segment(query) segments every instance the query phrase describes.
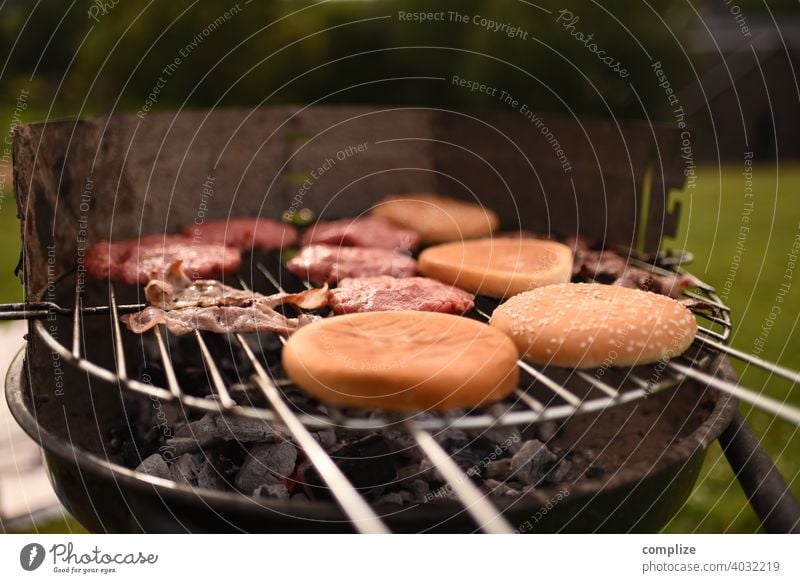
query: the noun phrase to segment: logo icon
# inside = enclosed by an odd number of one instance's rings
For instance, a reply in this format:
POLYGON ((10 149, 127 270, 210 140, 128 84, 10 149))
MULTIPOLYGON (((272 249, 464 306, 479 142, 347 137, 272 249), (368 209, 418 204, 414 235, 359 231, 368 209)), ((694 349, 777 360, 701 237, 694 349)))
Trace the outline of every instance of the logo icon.
POLYGON ((29 543, 23 547, 20 553, 20 563, 23 569, 27 571, 33 571, 39 568, 42 564, 45 558, 45 550, 43 546, 37 543, 29 543))

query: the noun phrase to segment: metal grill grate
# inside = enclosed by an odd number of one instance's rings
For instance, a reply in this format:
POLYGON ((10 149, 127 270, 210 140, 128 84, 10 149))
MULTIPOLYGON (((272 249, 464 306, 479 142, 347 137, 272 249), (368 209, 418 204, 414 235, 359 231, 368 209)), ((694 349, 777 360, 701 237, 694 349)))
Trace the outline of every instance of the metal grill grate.
MULTIPOLYGON (((253 417, 284 426, 302 448, 355 528, 362 532, 388 532, 387 528, 308 430, 339 428, 357 431, 370 431, 393 426, 405 430, 417 443, 479 526, 487 532, 513 532, 511 526, 489 500, 468 478, 433 437, 432 433, 446 429, 486 429, 491 427, 524 425, 600 411, 613 406, 629 403, 677 386, 687 377, 730 394, 800 425, 800 410, 714 376, 708 370, 721 352, 794 382, 800 382, 800 374, 726 346, 731 330, 730 309, 722 303, 712 287, 700 283, 696 292, 684 291, 685 295, 715 307, 714 313, 698 313, 701 325, 693 348, 685 354, 666 363, 657 375, 652 366, 614 370, 616 381, 607 381, 605 376, 590 371, 548 370, 519 361, 523 382, 511 397, 502 403, 456 416, 444 414, 428 415, 418 419, 391 415, 362 417, 328 407, 327 415, 306 411, 286 395, 292 381, 273 375, 273 371, 257 356, 242 334, 233 336, 254 373, 248 382, 262 395, 265 404, 239 403, 233 398, 210 348, 199 331, 194 334, 196 347, 204 365, 214 399, 187 394, 180 385, 164 334, 157 326, 151 333, 163 368, 166 386, 155 386, 129 376, 119 314, 141 310, 143 305, 118 305, 113 284, 109 288, 109 305, 85 307, 76 281, 74 308, 66 309, 52 303, 6 305, 1 316, 6 319, 23 317, 35 319, 33 329, 42 340, 66 362, 101 380, 116 384, 125 389, 167 402, 178 402, 187 409, 253 417), (103 367, 81 355, 83 315, 110 314, 114 348, 115 370, 103 367), (60 342, 39 319, 53 313, 72 317, 73 342, 69 348, 60 342), (538 387, 547 398, 532 396, 532 387, 538 387)), ((278 278, 261 262, 256 262, 256 269, 276 291, 285 291, 278 278)), ((476 308, 471 317, 487 320, 493 307, 483 298, 476 298, 476 308)), ((649 268, 668 274, 681 269, 674 266, 672 272, 647 264, 649 268)), ((247 288, 245 280, 239 277, 240 286, 247 288)))

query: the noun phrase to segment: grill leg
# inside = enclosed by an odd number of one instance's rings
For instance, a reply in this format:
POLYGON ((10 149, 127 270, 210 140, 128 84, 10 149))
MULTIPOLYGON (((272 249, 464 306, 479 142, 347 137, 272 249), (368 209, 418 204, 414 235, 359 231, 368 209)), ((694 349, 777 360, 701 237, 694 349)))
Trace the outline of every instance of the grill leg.
POLYGON ((800 533, 800 506, 770 458, 761 447, 758 438, 744 420, 740 413, 736 411, 729 426, 718 438, 725 454, 753 508, 761 520, 766 531, 770 533, 800 533))

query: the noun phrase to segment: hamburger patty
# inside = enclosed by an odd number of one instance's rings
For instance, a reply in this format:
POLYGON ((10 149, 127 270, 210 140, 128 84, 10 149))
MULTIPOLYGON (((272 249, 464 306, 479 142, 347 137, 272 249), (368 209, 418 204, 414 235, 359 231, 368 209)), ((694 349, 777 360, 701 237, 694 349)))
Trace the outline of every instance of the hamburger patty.
POLYGON ((340 314, 363 312, 411 310, 461 314, 471 309, 474 305, 472 295, 464 290, 446 285, 438 281, 422 277, 396 278, 388 276, 350 278, 340 281, 338 287, 331 291, 331 305, 334 312, 340 314))
POLYGON ((346 278, 365 277, 384 275, 391 275, 395 277, 410 277, 416 274, 416 261, 410 257, 385 249, 361 247, 338 247, 326 245, 312 245, 302 249, 297 255, 287 262, 286 266, 295 275, 319 285, 328 282, 333 283, 346 278))
POLYGON ((364 217, 353 219, 345 219, 318 223, 304 234, 302 240, 302 245, 323 244, 390 249, 401 251, 415 250, 419 246, 420 236, 414 231, 398 227, 382 217, 364 217))
POLYGON ((471 203, 448 197, 430 193, 390 195, 381 200, 372 210, 372 215, 384 218, 398 225, 417 231, 424 243, 440 243, 489 236, 499 225, 498 215, 493 211, 478 204, 471 203))
POLYGON ((209 221, 199 225, 194 224, 184 227, 183 234, 196 242, 209 243, 218 243, 245 250, 255 247, 264 250, 276 249, 291 245, 297 240, 297 231, 293 226, 266 218, 234 218, 226 220, 209 221))
POLYGON ((93 277, 99 279, 109 278, 114 281, 130 284, 145 284, 153 277, 164 277, 169 267, 178 260, 182 261, 186 273, 192 278, 205 278, 237 271, 242 263, 240 250, 217 243, 195 243, 190 238, 179 235, 147 235, 141 238, 114 242, 102 241, 89 247, 86 253, 86 270, 93 277))
POLYGON ((287 376, 301 388, 323 402, 333 405, 363 407, 370 411, 377 409, 400 411, 446 410, 487 404, 506 397, 518 386, 517 352, 514 343, 501 331, 471 319, 447 314, 412 311, 396 311, 353 314, 321 319, 297 330, 289 339, 282 351, 282 363, 287 376))

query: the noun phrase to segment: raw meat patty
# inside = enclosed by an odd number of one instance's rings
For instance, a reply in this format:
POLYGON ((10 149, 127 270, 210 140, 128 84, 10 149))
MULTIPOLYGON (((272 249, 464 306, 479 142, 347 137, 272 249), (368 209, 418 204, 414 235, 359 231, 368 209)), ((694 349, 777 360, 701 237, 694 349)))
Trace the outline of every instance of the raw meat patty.
POLYGON ((396 226, 389 221, 381 217, 365 217, 354 219, 345 219, 318 223, 304 234, 302 240, 302 245, 321 244, 381 248, 402 251, 414 250, 419 246, 420 236, 414 231, 396 226))
POLYGON ((389 276, 343 279, 332 292, 331 305, 335 313, 340 314, 360 312, 412 310, 461 314, 471 309, 474 305, 472 295, 465 291, 442 283, 432 279, 422 277, 396 278, 389 276))
POLYGON ((146 284, 154 275, 159 278, 164 277, 169 267, 178 260, 182 261, 186 273, 192 278, 205 278, 237 271, 241 264, 241 254, 238 249, 217 243, 195 243, 190 238, 179 235, 147 235, 141 238, 114 242, 103 241, 90 246, 86 253, 86 269, 91 276, 98 279, 110 278, 111 280, 129 284, 146 284))
POLYGON ((409 257, 386 249, 359 247, 338 247, 326 245, 313 245, 304 248, 286 264, 288 269, 296 275, 319 285, 326 282, 336 282, 345 278, 390 275, 397 277, 409 277, 416 274, 416 261, 409 257))
POLYGON ((191 224, 183 228, 183 234, 196 242, 211 243, 219 243, 245 250, 255 247, 264 250, 276 249, 294 244, 297 239, 297 232, 294 226, 266 218, 233 218, 228 220, 208 221, 200 225, 191 224))

